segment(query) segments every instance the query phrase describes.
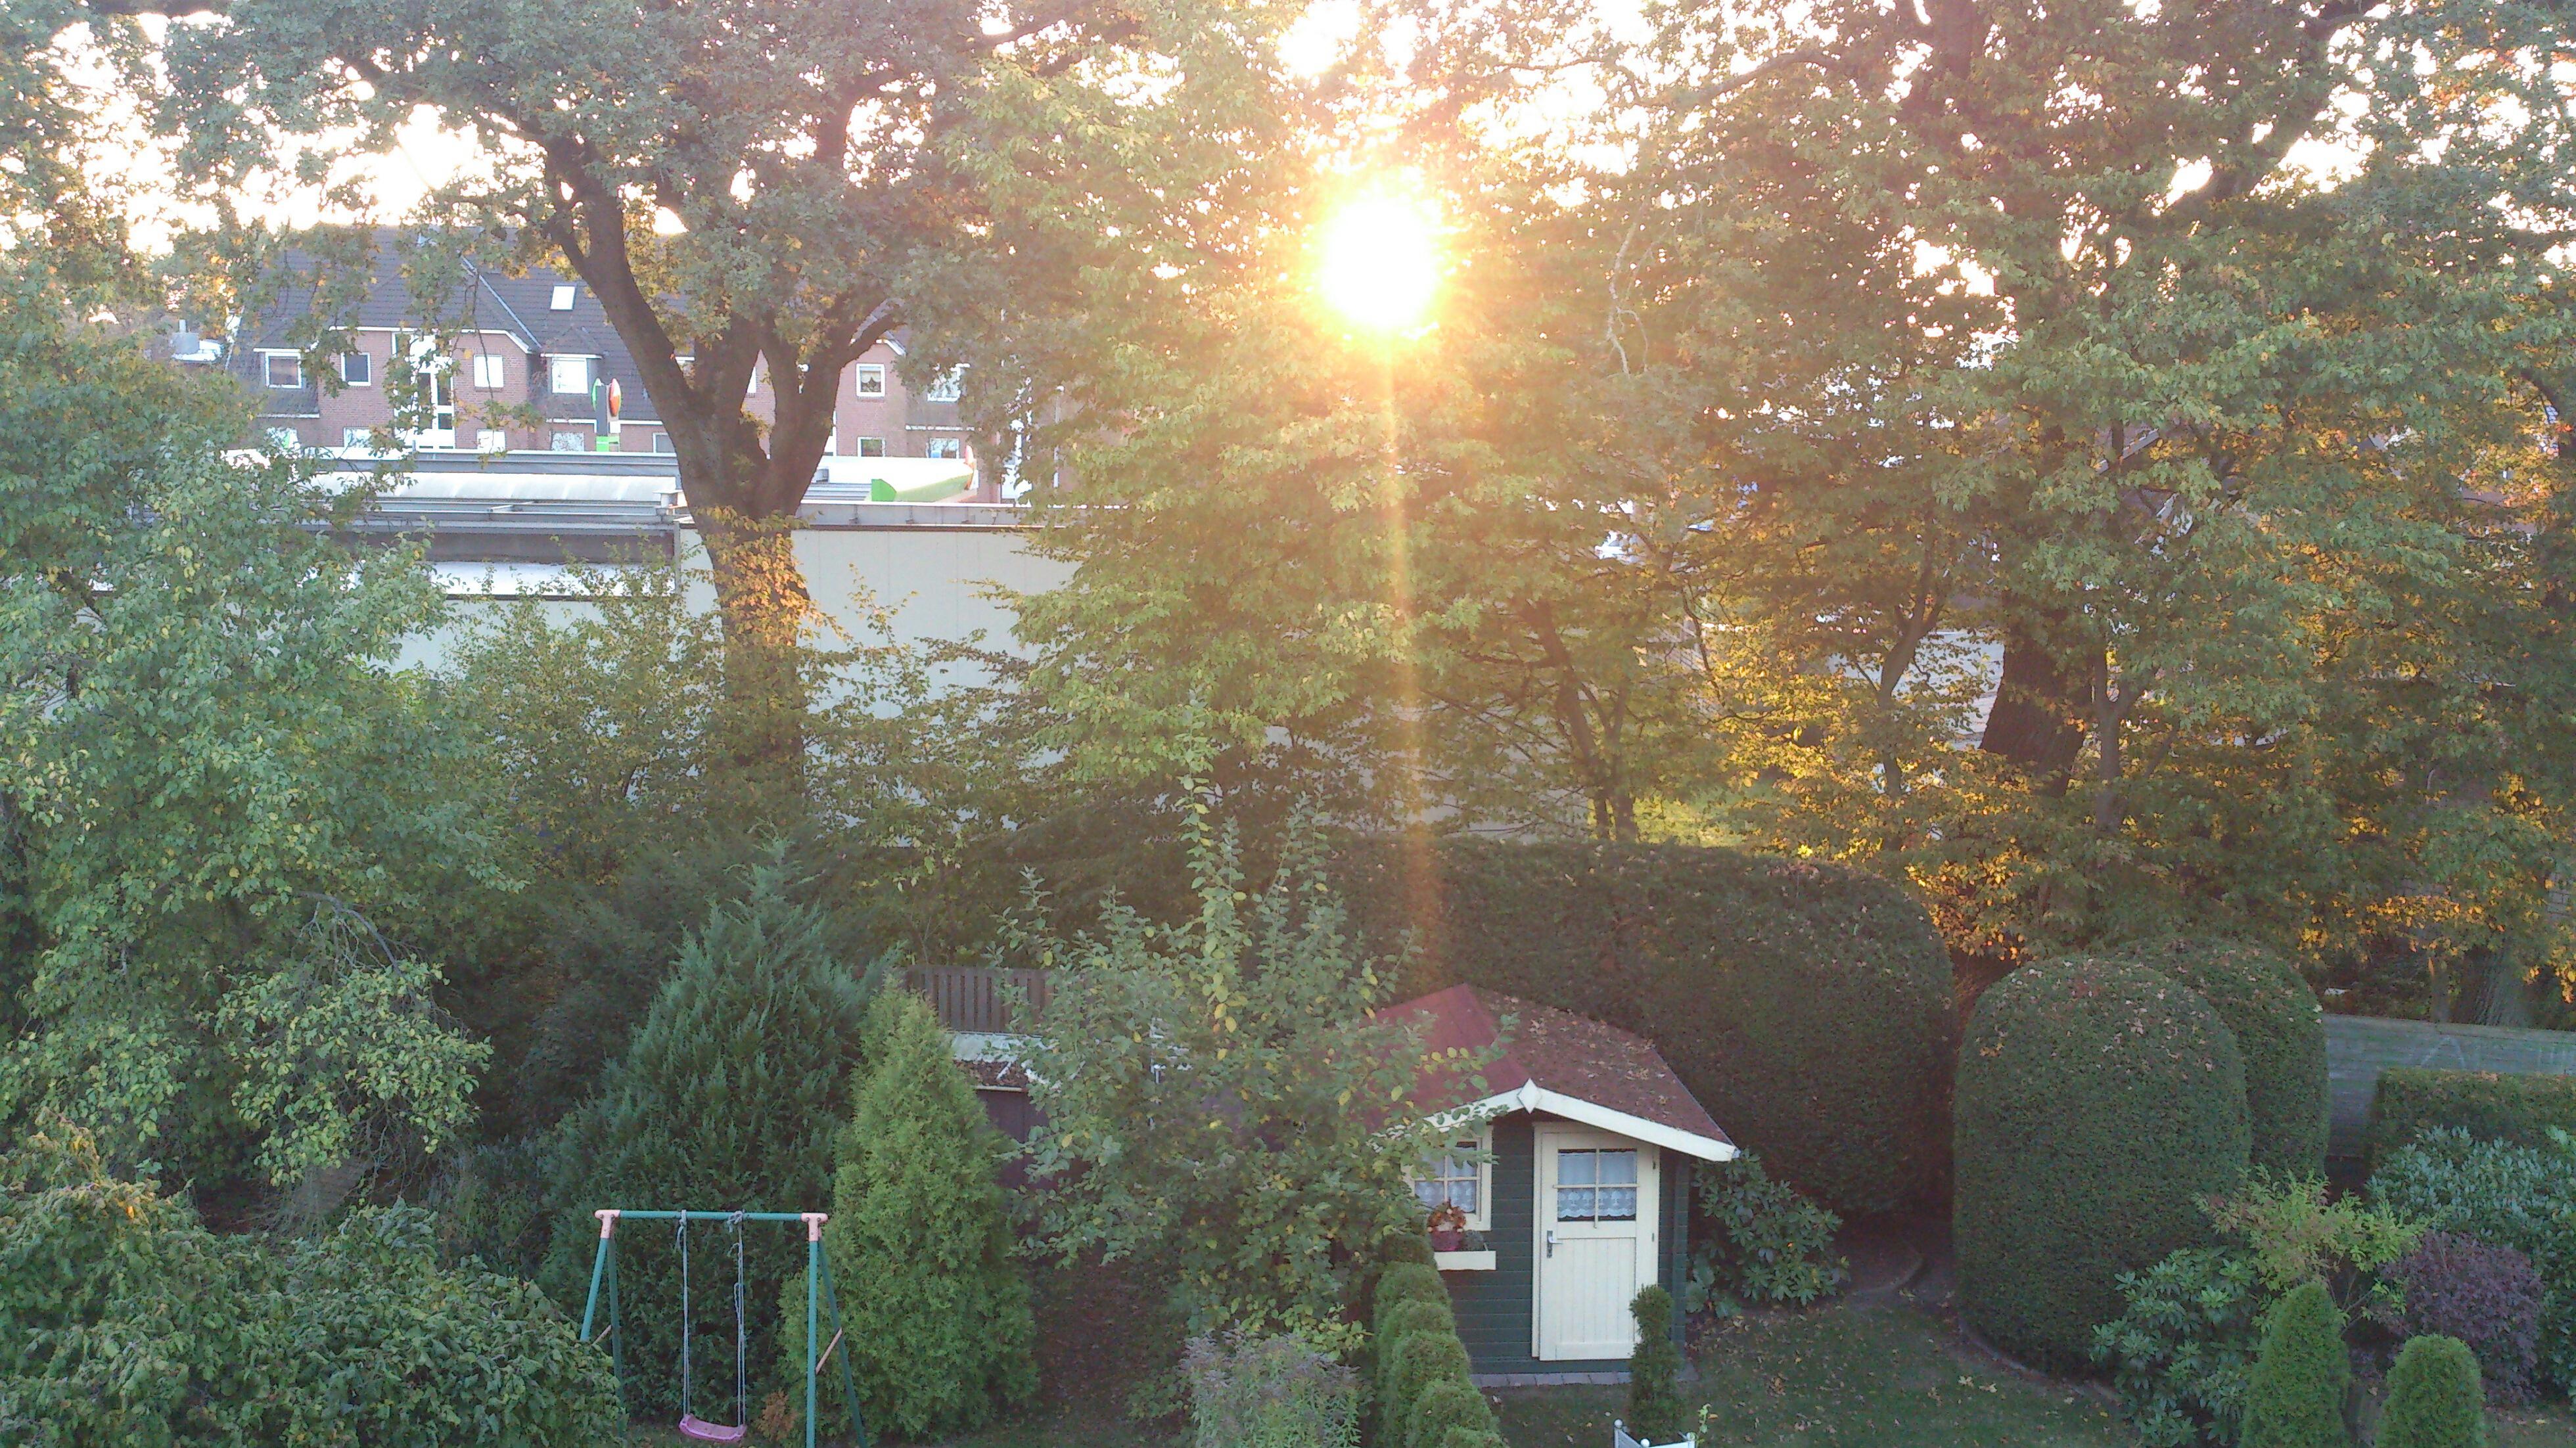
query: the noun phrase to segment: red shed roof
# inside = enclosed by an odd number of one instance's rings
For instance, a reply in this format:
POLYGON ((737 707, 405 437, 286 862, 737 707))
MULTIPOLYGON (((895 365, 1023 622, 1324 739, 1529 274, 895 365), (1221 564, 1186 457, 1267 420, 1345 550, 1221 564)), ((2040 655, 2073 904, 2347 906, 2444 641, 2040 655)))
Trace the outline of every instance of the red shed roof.
POLYGON ((1651 1042, 1629 1032, 1568 1012, 1461 984, 1387 1009, 1388 1017, 1414 1017, 1428 1052, 1462 1051, 1482 1056, 1502 1043, 1502 1053, 1482 1066, 1482 1087, 1453 1071, 1435 1068, 1421 1084, 1424 1102, 1434 1110, 1545 1111, 1714 1161, 1733 1157, 1736 1148, 1674 1073, 1651 1042))

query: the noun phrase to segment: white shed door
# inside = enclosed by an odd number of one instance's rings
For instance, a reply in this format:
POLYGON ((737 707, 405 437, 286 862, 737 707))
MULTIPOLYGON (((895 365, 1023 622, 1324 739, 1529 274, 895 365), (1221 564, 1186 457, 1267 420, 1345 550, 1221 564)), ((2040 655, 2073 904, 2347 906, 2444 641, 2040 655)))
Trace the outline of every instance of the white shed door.
POLYGON ((1537 1212, 1534 1355, 1541 1360, 1627 1359, 1635 1339, 1631 1303, 1637 1292, 1654 1279, 1659 1168, 1656 1147, 1588 1128, 1542 1125, 1536 1130, 1537 1212))

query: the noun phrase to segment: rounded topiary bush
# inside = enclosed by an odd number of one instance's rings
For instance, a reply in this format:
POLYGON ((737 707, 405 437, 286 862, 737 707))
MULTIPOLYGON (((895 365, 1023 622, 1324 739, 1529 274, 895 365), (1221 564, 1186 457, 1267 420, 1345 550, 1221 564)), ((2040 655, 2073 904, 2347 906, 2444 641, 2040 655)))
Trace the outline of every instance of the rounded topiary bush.
POLYGON ((2349 1448, 2351 1439, 2342 1416, 2352 1374, 2343 1335, 2343 1320, 2321 1283, 2310 1282, 2293 1289, 2271 1311, 2248 1387, 2240 1448, 2349 1448))
POLYGON ((2051 1371, 2078 1371, 2087 1364, 2095 1326, 2121 1315, 2118 1274, 2143 1269, 2207 1235, 2201 1198, 2234 1188, 2246 1173, 2248 1133, 2242 1060, 2232 1034, 2207 1002, 2162 974, 2125 960, 2073 959, 2024 967, 1986 991, 1962 1047, 1956 1098, 1954 1231, 1963 1308, 1969 1322, 2004 1350, 2051 1371))
POLYGON ((1450 1433, 1463 1428, 1469 1432, 1492 1431, 1492 1413, 1480 1394, 1464 1380, 1445 1378, 1429 1383, 1414 1400, 1406 1418, 1407 1429, 1403 1442, 1410 1448, 1440 1448, 1450 1433))
POLYGON ((2427 1334, 2406 1341, 2387 1379, 2387 1394, 2375 1448, 2482 1448, 2486 1441, 2484 1399, 2477 1360, 2468 1346, 2456 1338, 2427 1334))
POLYGON ((1951 964, 1926 911, 1887 881, 1842 867, 1692 845, 1352 840, 1337 851, 1330 871, 1373 950, 1420 946, 1417 988, 1462 981, 1603 1020, 1647 1037, 1729 1136, 1809 1195, 1845 1215, 1882 1212, 1923 1194, 1940 1164, 1952 1034, 1951 964))
POLYGON ((2305 1175, 2321 1174, 2327 1142, 2327 1056, 2321 1006, 2305 979, 2288 959, 2260 946, 2230 939, 2176 937, 2129 949, 2121 953, 2164 973, 2204 997, 2235 1034, 2245 1067, 2250 1133, 2249 1161, 2254 1167, 2305 1175))

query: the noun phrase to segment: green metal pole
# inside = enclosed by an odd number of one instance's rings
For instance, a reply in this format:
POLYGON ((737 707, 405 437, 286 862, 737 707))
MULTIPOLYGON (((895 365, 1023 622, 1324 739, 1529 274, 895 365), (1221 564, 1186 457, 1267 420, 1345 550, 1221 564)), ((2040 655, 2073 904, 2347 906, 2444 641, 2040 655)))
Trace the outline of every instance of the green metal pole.
MULTIPOLYGON (((840 1356, 840 1372, 847 1411, 853 1428, 853 1441, 858 1448, 871 1448, 871 1438, 862 1417, 850 1365, 852 1355, 846 1340, 840 1356)), ((836 1287, 827 1272, 823 1279, 826 1303, 837 1335, 846 1339, 846 1325, 838 1308, 836 1287)))
POLYGON ((823 1286, 820 1279, 824 1268, 821 1235, 824 1218, 820 1213, 805 1218, 808 1231, 808 1303, 805 1335, 806 1341, 805 1408, 806 1448, 817 1448, 817 1381, 819 1369, 817 1342, 819 1323, 818 1307, 823 1286))

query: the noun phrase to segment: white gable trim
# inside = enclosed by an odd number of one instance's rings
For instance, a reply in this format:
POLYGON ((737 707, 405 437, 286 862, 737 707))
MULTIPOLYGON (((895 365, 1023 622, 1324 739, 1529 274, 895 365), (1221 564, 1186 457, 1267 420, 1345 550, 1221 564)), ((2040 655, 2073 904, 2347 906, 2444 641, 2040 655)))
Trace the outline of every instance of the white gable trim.
POLYGON ((1444 1121, 1453 1116, 1462 1120, 1483 1120, 1510 1111, 1541 1111, 1706 1161, 1726 1161, 1738 1156, 1738 1148, 1729 1143, 1672 1127, 1543 1088, 1531 1082, 1511 1091, 1491 1096, 1443 1114, 1444 1121))

